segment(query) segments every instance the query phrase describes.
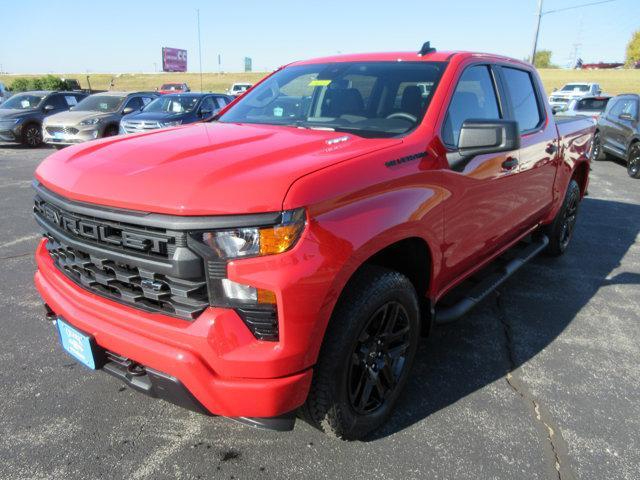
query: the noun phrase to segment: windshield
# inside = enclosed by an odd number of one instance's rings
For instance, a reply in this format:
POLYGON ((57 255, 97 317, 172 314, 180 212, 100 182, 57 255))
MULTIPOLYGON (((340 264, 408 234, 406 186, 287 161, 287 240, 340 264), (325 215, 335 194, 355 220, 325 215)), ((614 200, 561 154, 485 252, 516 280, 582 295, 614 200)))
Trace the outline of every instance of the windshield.
POLYGON ((241 99, 217 120, 224 122, 281 125, 351 132, 362 136, 379 137, 398 135, 408 132, 419 124, 445 67, 445 63, 435 62, 343 62, 292 66, 282 69, 244 95, 241 99))
POLYGON ((143 110, 143 112, 152 112, 159 113, 178 114, 187 113, 193 111, 197 106, 199 98, 191 96, 184 96, 176 95, 174 96, 168 96, 157 98, 146 106, 143 110))
POLYGON ((588 99, 583 99, 577 102, 575 109, 578 111, 592 111, 603 112, 605 109, 610 98, 586 98, 588 99))
POLYGON ((566 84, 562 89, 562 91, 574 91, 585 92, 589 91, 589 85, 583 84, 566 84))
POLYGON ((19 94, 14 96, 10 98, 2 104, 0 108, 5 109, 17 109, 24 110, 33 109, 37 108, 44 98, 45 98, 46 94, 37 94, 29 93, 27 94, 19 94))
POLYGON ((163 90, 180 90, 184 89, 184 85, 180 84, 163 84, 160 89, 163 90))
POLYGON ((73 109, 75 111, 87 111, 110 112, 114 112, 119 110, 126 97, 115 96, 111 95, 92 95, 87 97, 78 103, 73 109))

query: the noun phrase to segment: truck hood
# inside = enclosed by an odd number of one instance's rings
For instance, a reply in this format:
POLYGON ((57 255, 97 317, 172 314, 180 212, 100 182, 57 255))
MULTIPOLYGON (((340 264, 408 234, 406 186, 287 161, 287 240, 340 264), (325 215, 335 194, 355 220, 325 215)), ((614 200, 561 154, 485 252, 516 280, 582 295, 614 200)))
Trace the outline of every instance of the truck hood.
POLYGON ((284 198, 291 184, 302 176, 336 163, 400 143, 398 138, 369 139, 343 133, 277 126, 223 123, 217 122, 191 125, 129 136, 113 137, 67 148, 53 154, 43 161, 36 171, 36 179, 49 189, 69 199, 112 207, 151 212, 181 215, 207 215, 269 212, 281 210, 284 198))

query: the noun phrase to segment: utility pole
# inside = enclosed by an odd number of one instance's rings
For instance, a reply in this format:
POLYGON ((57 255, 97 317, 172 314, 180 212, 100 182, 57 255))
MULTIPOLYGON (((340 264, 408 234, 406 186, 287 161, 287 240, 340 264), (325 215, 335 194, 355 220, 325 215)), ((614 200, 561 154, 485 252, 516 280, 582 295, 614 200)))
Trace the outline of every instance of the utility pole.
POLYGON ((534 39, 532 47, 531 54, 529 59, 531 64, 534 64, 538 38, 541 20, 543 16, 552 13, 576 9, 589 6, 593 6, 601 4, 614 2, 618 0, 601 0, 568 7, 545 11, 542 11, 543 4, 543 0, 538 0, 538 9, 536 17, 536 22, 534 39))
POLYGON ((542 15, 543 0, 538 0, 538 9, 536 17, 536 22, 534 38, 530 58, 530 63, 535 66, 535 56, 536 52, 540 26, 542 15))
POLYGON ((196 10, 197 14, 197 23, 198 37, 199 59, 200 82, 200 90, 202 93, 203 89, 203 81, 202 66, 201 45, 200 23, 200 18, 199 9, 196 10))

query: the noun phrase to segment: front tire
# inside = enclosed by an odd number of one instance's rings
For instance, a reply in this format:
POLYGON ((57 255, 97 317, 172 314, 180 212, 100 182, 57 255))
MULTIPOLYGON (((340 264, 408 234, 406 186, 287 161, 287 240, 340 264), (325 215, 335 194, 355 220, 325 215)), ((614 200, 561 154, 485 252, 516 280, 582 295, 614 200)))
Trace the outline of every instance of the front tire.
POLYGON ((629 149, 629 154, 627 160, 627 172, 630 177, 636 179, 640 178, 640 142, 636 142, 631 145, 629 149))
POLYGON ((40 125, 31 123, 25 126, 22 133, 22 144, 27 147, 31 148, 35 148, 41 145, 43 141, 42 136, 42 131, 40 125))
POLYGON ((414 287, 407 277, 397 272, 375 266, 364 266, 350 281, 336 307, 327 330, 307 400, 302 409, 303 415, 309 422, 329 435, 346 440, 359 439, 381 426, 389 416, 405 385, 417 350, 420 328, 418 298, 414 287))
POLYGON ((114 125, 110 125, 112 126, 107 127, 104 132, 102 137, 104 138, 118 135, 118 127, 114 125))
POLYGON ((564 201, 553 222, 545 228, 545 232, 549 238, 549 244, 547 248, 547 253, 552 256, 559 256, 565 253, 572 237, 577 217, 581 195, 580 188, 575 179, 571 179, 566 192, 564 201))

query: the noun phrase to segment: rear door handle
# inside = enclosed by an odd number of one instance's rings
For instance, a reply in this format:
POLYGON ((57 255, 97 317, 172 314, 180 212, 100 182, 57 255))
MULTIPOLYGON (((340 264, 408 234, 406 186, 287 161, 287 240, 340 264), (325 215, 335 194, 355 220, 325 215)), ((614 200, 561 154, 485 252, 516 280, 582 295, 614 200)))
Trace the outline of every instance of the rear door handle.
POLYGON ((502 167, 503 169, 508 171, 512 170, 517 167, 519 163, 517 159, 513 157, 509 157, 502 163, 502 167))

